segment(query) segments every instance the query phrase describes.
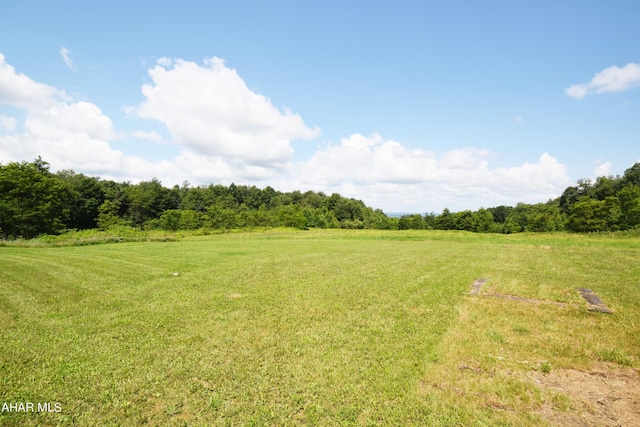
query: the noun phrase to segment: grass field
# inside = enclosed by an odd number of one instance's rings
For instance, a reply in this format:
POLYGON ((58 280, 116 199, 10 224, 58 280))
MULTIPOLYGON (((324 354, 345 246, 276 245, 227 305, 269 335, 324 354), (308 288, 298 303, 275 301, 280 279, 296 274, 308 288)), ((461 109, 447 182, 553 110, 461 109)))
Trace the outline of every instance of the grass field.
POLYGON ((586 371, 602 365, 613 371, 640 368, 640 238, 551 234, 496 235, 429 231, 275 231, 183 237, 170 242, 131 242, 69 247, 0 247, 0 403, 56 402, 62 412, 0 412, 0 425, 390 425, 552 425, 554 419, 587 416, 585 407, 568 393, 543 387, 534 379, 570 369, 586 371), (575 288, 581 286, 593 289, 615 313, 609 315, 589 312, 575 288), (537 304, 468 294, 473 280, 487 277, 486 291, 543 300, 537 304))

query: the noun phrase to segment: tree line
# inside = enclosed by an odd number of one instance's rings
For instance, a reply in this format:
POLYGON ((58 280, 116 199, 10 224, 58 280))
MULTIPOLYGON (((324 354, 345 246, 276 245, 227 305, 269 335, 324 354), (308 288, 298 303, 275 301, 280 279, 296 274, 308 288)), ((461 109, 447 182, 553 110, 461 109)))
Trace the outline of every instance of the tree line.
POLYGON ((560 231, 581 232, 606 232, 632 230, 640 228, 640 163, 636 163, 625 171, 624 176, 601 176, 594 180, 588 179, 580 179, 575 186, 568 186, 560 197, 543 203, 531 204, 519 203, 515 206, 500 206, 473 211, 467 210, 453 213, 446 209, 440 214, 414 215, 406 215, 400 218, 398 229, 421 229, 464 230, 478 232, 494 232, 503 233, 560 231))
POLYGON ((66 230, 105 229, 118 225, 130 226, 142 229, 186 230, 206 228, 213 229, 230 229, 250 227, 343 228, 367 228, 388 229, 397 228, 395 219, 387 217, 381 210, 367 207, 362 201, 333 194, 329 196, 321 192, 279 192, 268 186, 262 189, 252 186, 230 184, 226 186, 213 184, 195 187, 186 182, 181 186, 166 188, 156 178, 136 184, 102 179, 67 170, 52 173, 47 162, 39 158, 31 162, 13 162, 0 166, 0 237, 5 238, 32 238, 42 234, 58 234, 66 230))
POLYGON ((105 229, 120 225, 146 229, 180 230, 270 227, 376 229, 430 229, 509 233, 565 230, 576 232, 616 231, 640 228, 640 162, 634 165, 621 176, 598 177, 595 181, 582 179, 574 186, 568 187, 559 198, 544 203, 494 207, 472 211, 451 212, 445 208, 441 214, 405 215, 399 218, 389 217, 380 210, 366 206, 361 200, 311 191, 280 192, 268 186, 262 189, 252 186, 230 184, 226 186, 217 184, 193 187, 188 182, 167 189, 156 178, 136 184, 102 179, 67 170, 52 173, 47 162, 38 157, 32 162, 11 162, 0 166, 0 236, 5 239, 18 238, 32 238, 42 234, 59 234, 66 230, 105 229))

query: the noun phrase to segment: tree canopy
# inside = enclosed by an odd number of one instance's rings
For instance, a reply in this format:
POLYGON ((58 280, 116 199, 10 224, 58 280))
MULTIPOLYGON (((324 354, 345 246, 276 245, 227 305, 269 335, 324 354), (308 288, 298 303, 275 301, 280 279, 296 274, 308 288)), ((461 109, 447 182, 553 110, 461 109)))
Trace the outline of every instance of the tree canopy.
POLYGON ((49 171, 49 164, 39 158, 30 163, 24 162, 20 163, 14 162, 0 167, 0 232, 4 238, 21 236, 26 238, 30 238, 45 233, 54 233, 63 228, 70 213, 70 202, 74 194, 73 189, 49 171))
POLYGON ((47 162, 38 157, 32 162, 0 164, 0 237, 5 238, 31 238, 43 234, 57 234, 65 230, 98 228, 105 229, 115 225, 126 225, 143 229, 188 230, 204 228, 221 229, 286 226, 304 229, 312 227, 319 228, 431 229, 505 233, 558 231, 585 232, 605 232, 640 228, 640 163, 633 164, 622 176, 603 176, 593 180, 581 179, 573 186, 567 187, 560 197, 543 203, 493 207, 453 212, 445 208, 442 213, 410 214, 397 218, 389 217, 380 210, 366 206, 361 200, 311 191, 280 192, 268 186, 262 189, 253 186, 212 184, 194 187, 187 182, 167 189, 155 178, 135 184, 91 177, 68 170, 51 173, 47 162))

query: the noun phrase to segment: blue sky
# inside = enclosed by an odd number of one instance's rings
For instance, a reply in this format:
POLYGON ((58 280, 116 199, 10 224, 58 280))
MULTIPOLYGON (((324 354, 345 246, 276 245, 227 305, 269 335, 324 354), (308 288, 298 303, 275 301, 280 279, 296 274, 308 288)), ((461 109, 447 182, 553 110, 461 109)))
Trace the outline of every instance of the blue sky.
POLYGON ((580 178, 621 173, 640 159, 640 3, 633 1, 437 1, 304 2, 300 1, 168 2, 52 2, 24 0, 3 5, 0 46, 0 162, 31 160, 40 154, 55 170, 66 169, 117 181, 159 179, 166 185, 228 183, 341 193, 388 212, 434 212, 546 201, 580 178))

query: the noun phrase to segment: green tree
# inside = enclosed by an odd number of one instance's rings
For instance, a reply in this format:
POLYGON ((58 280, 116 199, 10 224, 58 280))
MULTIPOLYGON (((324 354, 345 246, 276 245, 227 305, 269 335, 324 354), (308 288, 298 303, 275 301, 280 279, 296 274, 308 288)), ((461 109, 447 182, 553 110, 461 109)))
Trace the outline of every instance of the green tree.
POLYGON ((404 215, 399 219, 398 224, 398 229, 402 230, 411 229, 425 229, 425 224, 424 220, 420 214, 413 214, 411 215, 404 215))
POLYGON ((627 185, 618 192, 618 197, 620 204, 620 223, 622 229, 632 229, 640 226, 640 186, 632 185, 627 185))
POLYGON ((454 230, 456 226, 454 225, 453 215, 448 208, 444 208, 442 214, 436 217, 434 221, 434 228, 441 230, 454 230))
POLYGON ((495 223, 501 224, 505 223, 508 216, 514 209, 514 207, 501 205, 501 206, 486 209, 492 214, 495 223))
POLYGON ((159 228, 170 231, 175 231, 181 229, 182 210, 165 210, 161 215, 159 219, 159 228))
POLYGON ((513 233, 526 231, 528 223, 528 216, 530 209, 530 205, 522 203, 518 203, 510 212, 507 217, 504 223, 502 230, 505 233, 513 233))
POLYGON ((340 198, 335 204, 332 210, 337 220, 341 223, 341 227, 346 228, 362 228, 364 221, 364 213, 366 208, 363 202, 355 199, 340 198))
POLYGON ((4 166, 0 165, 0 232, 4 238, 22 237, 29 238, 35 237, 40 234, 51 234, 58 233, 64 226, 69 214, 69 202, 72 197, 72 190, 65 182, 54 175, 49 170, 49 164, 39 157, 32 162, 11 162, 4 166))
POLYGON ((579 232, 592 232, 603 231, 607 229, 607 213, 605 202, 594 199, 588 197, 584 197, 577 202, 572 206, 567 224, 567 228, 572 231, 579 232))
POLYGON ((244 204, 252 210, 257 210, 261 205, 265 205, 270 201, 263 196, 263 191, 254 186, 250 186, 252 187, 247 188, 246 194, 244 196, 244 204))
POLYGON ((180 205, 180 209, 190 210, 194 210, 200 212, 205 212, 207 207, 213 204, 215 199, 210 193, 207 188, 196 187, 194 188, 189 188, 183 195, 181 199, 180 205))
POLYGON ((237 222, 236 213, 234 210, 217 205, 212 205, 207 209, 207 213, 203 219, 205 227, 216 229, 232 229, 237 227, 237 222))
POLYGON ((594 185, 594 189, 595 197, 599 200, 603 200, 608 197, 615 196, 617 192, 621 187, 621 178, 612 176, 602 176, 597 178, 594 185))
POLYGON ((491 232, 495 230, 495 224, 492 213, 486 209, 482 208, 477 211, 473 213, 471 220, 471 230, 477 232, 491 232))
POLYGON ((382 230, 393 230, 398 229, 398 219, 388 217, 382 210, 378 209, 373 210, 368 208, 365 215, 365 228, 379 229, 382 230))
POLYGON ((640 162, 633 165, 633 166, 626 170, 623 176, 622 181, 622 185, 631 185, 640 186, 640 162))
POLYGON ((544 232, 557 231, 563 229, 563 220, 558 206, 556 202, 550 202, 548 203, 539 203, 528 207, 526 214, 526 220, 525 231, 538 232, 544 232))
POLYGON ((312 191, 308 191, 302 194, 302 198, 300 202, 303 206, 310 207, 315 209, 320 208, 324 205, 324 199, 326 198, 319 194, 312 191))
POLYGON ((128 189, 129 202, 130 202, 128 214, 134 226, 141 227, 148 220, 159 218, 165 210, 176 209, 179 204, 179 195, 161 185, 160 181, 155 178, 150 181, 144 181, 136 185, 132 186, 128 189))
POLYGON ((179 227, 183 230, 194 230, 200 228, 202 225, 202 219, 203 213, 193 210, 181 210, 180 213, 181 213, 179 227))
POLYGON ((122 222, 122 218, 120 215, 121 206, 121 202, 117 199, 111 200, 105 200, 102 204, 98 209, 97 225, 99 229, 105 230, 109 228, 122 222))
POLYGON ((460 230, 471 231, 473 230, 473 215, 472 211, 468 210, 457 212, 452 214, 452 219, 456 230, 460 230))
POLYGON ((67 229, 91 229, 97 226, 98 209, 105 202, 105 192, 99 182, 98 178, 86 176, 82 174, 77 174, 71 170, 65 170, 57 173, 56 176, 67 183, 72 190, 72 196, 69 202, 69 216, 65 224, 67 229))
POLYGON ((606 213, 607 229, 610 231, 616 231, 620 229, 621 225, 622 216, 621 205, 618 197, 614 196, 610 196, 604 199, 604 208, 606 213))
POLYGON ((585 197, 596 198, 596 189, 592 181, 589 179, 582 178, 577 181, 577 185, 565 189, 559 200, 559 208, 563 214, 569 214, 571 207, 581 199, 585 197))
POLYGON ((307 219, 304 214, 303 209, 298 205, 291 204, 291 205, 282 206, 276 209, 277 223, 282 226, 289 227, 294 227, 300 229, 307 229, 307 219))
POLYGON ((265 205, 267 208, 275 206, 274 201, 277 195, 278 197, 279 192, 276 192, 272 187, 268 186, 262 190, 261 195, 261 205, 265 205))
POLYGON ((431 213, 425 213, 424 217, 423 217, 425 225, 425 228, 430 230, 435 228, 435 226, 437 215, 433 212, 429 212, 431 213))
POLYGON ((329 211, 326 207, 314 208, 307 206, 302 210, 304 214, 307 219, 306 226, 308 227, 323 228, 338 228, 338 223, 333 213, 334 212, 329 211))
POLYGON ((120 183, 109 180, 100 180, 98 182, 105 196, 105 200, 113 201, 117 201, 118 211, 113 213, 122 218, 126 217, 128 213, 130 201, 129 198, 129 190, 132 185, 128 182, 124 182, 120 183))

